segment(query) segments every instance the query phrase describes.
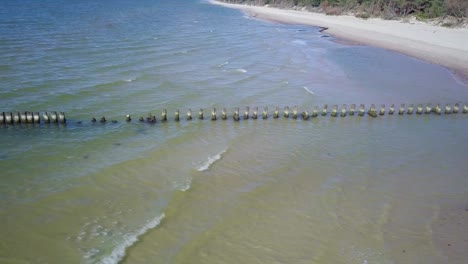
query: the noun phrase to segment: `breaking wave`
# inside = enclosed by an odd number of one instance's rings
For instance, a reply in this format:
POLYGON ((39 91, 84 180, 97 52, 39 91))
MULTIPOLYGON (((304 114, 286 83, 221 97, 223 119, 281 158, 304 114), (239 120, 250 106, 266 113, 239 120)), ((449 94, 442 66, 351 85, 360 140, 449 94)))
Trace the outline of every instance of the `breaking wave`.
POLYGON ((150 221, 143 226, 138 232, 131 234, 126 235, 121 243, 113 250, 111 254, 102 260, 101 263, 106 264, 115 264, 120 262, 125 256, 126 250, 131 246, 137 242, 139 237, 146 233, 149 230, 154 228, 160 224, 162 220, 165 216, 164 212, 150 221))
POLYGON ((223 154, 228 150, 226 149, 212 156, 209 156, 208 159, 199 166, 196 169, 196 170, 202 172, 200 171, 205 171, 209 169, 211 165, 215 163, 217 161, 221 159, 223 154))
POLYGON ((247 70, 240 68, 241 69, 237 69, 233 70, 233 72, 240 73, 247 73, 247 70))
POLYGON ((314 92, 310 90, 305 86, 303 87, 305 91, 313 95, 316 94, 314 92))

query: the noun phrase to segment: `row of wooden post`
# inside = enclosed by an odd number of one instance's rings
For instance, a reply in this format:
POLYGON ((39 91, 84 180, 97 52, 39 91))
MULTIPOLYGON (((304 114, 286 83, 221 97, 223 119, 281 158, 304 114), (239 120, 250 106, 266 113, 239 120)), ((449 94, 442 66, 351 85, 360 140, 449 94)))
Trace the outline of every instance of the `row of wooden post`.
MULTIPOLYGON (((386 114, 391 115, 395 114, 402 115, 411 115, 415 113, 419 115, 426 114, 437 114, 435 115, 447 114, 468 113, 468 105, 464 103, 463 107, 458 103, 453 105, 447 104, 443 108, 437 103, 434 107, 430 104, 425 105, 419 104, 415 107, 412 103, 407 107, 402 103, 397 109, 393 103, 388 109, 383 103, 378 110, 373 103, 367 111, 363 103, 357 107, 356 104, 352 104, 348 107, 345 103, 340 109, 337 104, 332 106, 330 112, 327 103, 320 109, 316 105, 310 113, 306 110, 300 112, 297 106, 293 107, 292 112, 287 105, 281 112, 278 106, 273 112, 272 117, 276 119, 280 117, 297 119, 299 117, 305 120, 320 116, 325 116, 329 114, 333 117, 339 116, 344 117, 348 115, 352 116, 354 115, 363 116, 367 113, 370 117, 375 117, 386 114)), ((64 112, 57 112, 42 112, 42 115, 38 112, 0 112, 0 124, 42 123, 66 123, 67 120, 64 112)), ((257 106, 251 109, 247 106, 242 113, 237 106, 232 113, 233 120, 238 121, 242 119, 268 119, 269 117, 268 107, 266 107, 260 113, 257 106)), ((157 117, 150 113, 146 118, 139 117, 139 122, 157 123, 157 117)), ((228 111, 224 107, 219 116, 222 120, 228 120, 228 111)), ((214 121, 218 119, 218 114, 216 108, 212 108, 210 119, 214 121)), ((161 121, 168 121, 167 109, 163 109, 161 113, 161 121)), ((187 110, 185 117, 186 121, 194 118, 191 108, 187 110)), ((180 111, 176 110, 173 117, 175 121, 180 121, 181 117, 180 111)), ((104 123, 108 120, 103 116, 99 120, 93 117, 91 121, 104 123)), ((204 110, 200 109, 197 115, 199 119, 204 119, 204 110)), ((131 115, 126 115, 125 120, 128 122, 132 121, 131 115)), ((115 119, 110 122, 117 122, 115 119)))
POLYGON ((42 115, 38 112, 32 112, 26 111, 28 112, 0 112, 0 124, 10 124, 33 123, 41 123, 41 121, 44 123, 66 123, 66 118, 64 112, 43 112, 42 115))
MULTIPOLYGON (((447 103, 443 110, 439 104, 433 106, 430 104, 424 106, 420 104, 415 107, 412 103, 406 108, 405 104, 401 104, 397 110, 393 104, 387 109, 383 103, 378 110, 373 103, 367 111, 363 103, 357 109, 355 104, 351 104, 349 108, 345 103, 340 109, 337 104, 332 106, 330 112, 327 103, 320 110, 318 106, 314 107, 310 113, 306 110, 300 112, 296 105, 292 110, 287 106, 281 111, 278 106, 272 114, 273 119, 281 117, 297 119, 299 117, 305 120, 320 116, 325 116, 329 114, 333 117, 340 116, 344 117, 348 115, 352 116, 354 115, 363 116, 367 113, 369 116, 374 117, 387 114, 392 115, 396 113, 399 115, 411 115, 415 113, 419 115, 426 114, 434 114, 438 115, 445 114, 456 114, 460 112, 464 113, 468 113, 468 105, 464 104, 460 111, 461 104, 457 103, 452 106, 447 103)), ((265 107, 260 114, 258 107, 254 107, 251 111, 250 107, 246 107, 242 114, 237 106, 233 111, 232 116, 233 120, 238 121, 242 119, 257 119, 260 117, 267 120, 269 117, 268 107, 265 107)), ((228 111, 224 107, 219 116, 215 107, 213 108, 210 115, 210 119, 214 121, 220 118, 223 120, 228 120, 228 111)), ((142 117, 137 118, 140 122, 157 123, 157 117, 150 113, 146 118, 142 117)), ((194 115, 191 109, 188 109, 185 116, 185 120, 192 120, 194 115)), ((163 109, 161 113, 161 121, 168 121, 167 109, 163 109)), ((173 117, 175 121, 180 121, 181 117, 180 111, 177 109, 174 113, 173 117)), ((202 120, 205 119, 204 110, 200 109, 197 115, 198 119, 202 120)), ((126 115, 126 121, 129 122, 133 120, 130 115, 126 115)), ((107 122, 105 117, 100 117, 99 122, 107 122)), ((91 122, 97 122, 98 120, 93 117, 91 122)), ((113 122, 118 122, 114 120, 113 122)))

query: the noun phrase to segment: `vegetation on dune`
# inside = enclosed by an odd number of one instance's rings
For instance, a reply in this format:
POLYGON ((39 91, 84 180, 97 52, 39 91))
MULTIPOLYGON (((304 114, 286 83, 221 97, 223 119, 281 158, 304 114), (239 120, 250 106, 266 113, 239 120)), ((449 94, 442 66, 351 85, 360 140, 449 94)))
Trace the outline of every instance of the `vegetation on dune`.
POLYGON ((468 0, 221 0, 222 2, 257 5, 268 5, 281 8, 294 8, 307 9, 311 11, 316 11, 325 13, 329 15, 339 15, 345 13, 353 13, 357 16, 365 19, 371 17, 381 17, 385 19, 395 19, 412 15, 420 19, 427 19, 445 17, 451 16, 461 22, 468 16, 468 0))

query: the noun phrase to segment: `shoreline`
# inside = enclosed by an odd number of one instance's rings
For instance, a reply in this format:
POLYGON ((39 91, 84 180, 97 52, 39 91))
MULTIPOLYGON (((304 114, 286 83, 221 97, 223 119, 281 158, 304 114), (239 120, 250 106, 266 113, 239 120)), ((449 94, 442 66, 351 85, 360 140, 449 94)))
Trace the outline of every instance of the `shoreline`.
POLYGON ((282 9, 265 6, 256 6, 224 3, 213 0, 209 0, 210 3, 240 10, 255 18, 276 22, 290 24, 298 24, 321 27, 328 33, 339 38, 361 44, 373 46, 394 51, 431 63, 443 66, 451 70, 466 83, 468 83, 468 28, 446 28, 432 25, 418 21, 405 22, 393 20, 384 20, 377 18, 370 18, 366 20, 347 15, 339 16, 333 16, 305 11, 282 9))

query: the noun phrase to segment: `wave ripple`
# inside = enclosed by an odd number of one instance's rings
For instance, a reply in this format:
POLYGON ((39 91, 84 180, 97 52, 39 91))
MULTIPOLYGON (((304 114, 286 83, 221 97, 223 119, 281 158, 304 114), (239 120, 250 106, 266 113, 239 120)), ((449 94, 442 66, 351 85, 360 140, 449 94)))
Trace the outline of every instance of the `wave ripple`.
POLYGON ((126 249, 135 244, 138 240, 138 238, 150 230, 154 228, 160 224, 165 215, 163 212, 162 214, 156 217, 145 225, 137 232, 133 234, 129 234, 124 237, 122 242, 114 249, 110 255, 102 260, 101 263, 106 264, 111 264, 118 263, 125 257, 126 249))
POLYGON ((217 161, 221 159, 223 154, 228 150, 226 149, 218 153, 213 156, 209 156, 207 160, 204 162, 197 168, 195 169, 200 172, 208 170, 212 164, 213 164, 217 161))

